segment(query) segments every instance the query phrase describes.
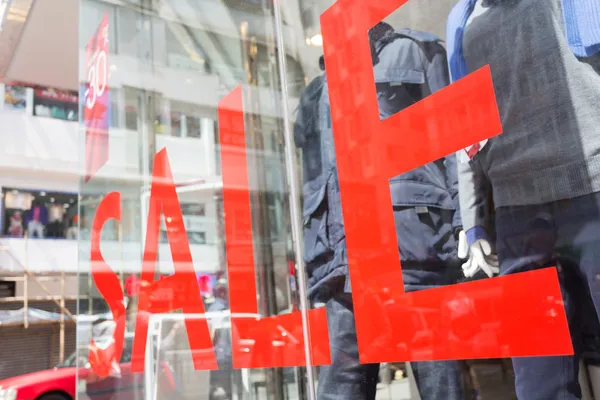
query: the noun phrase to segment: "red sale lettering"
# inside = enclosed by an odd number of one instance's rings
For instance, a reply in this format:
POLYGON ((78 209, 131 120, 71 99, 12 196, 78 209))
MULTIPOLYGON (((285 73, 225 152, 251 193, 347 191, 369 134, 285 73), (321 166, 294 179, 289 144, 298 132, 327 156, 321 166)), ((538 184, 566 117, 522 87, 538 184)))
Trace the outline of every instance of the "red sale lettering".
POLYGON ((367 30, 404 4, 407 0, 385 0, 374 2, 363 0, 339 0, 321 16, 325 57, 349 264, 361 363, 380 362, 559 355, 573 352, 556 269, 552 268, 405 294, 402 277, 389 184, 390 178, 438 159, 482 140, 500 134, 502 130, 489 67, 480 70, 385 120, 380 120, 367 30))
MULTIPOLYGON (((185 319, 185 323, 195 369, 217 369, 217 364, 206 319, 198 319, 197 314, 204 314, 204 308, 194 269, 187 236, 166 150, 162 149, 155 157, 150 197, 145 248, 143 259, 141 280, 134 275, 127 280, 126 286, 130 295, 139 295, 138 311, 137 315, 131 367, 131 372, 143 372, 149 318, 151 314, 168 312, 180 309, 186 314, 194 315, 189 319, 185 319), (168 239, 175 269, 171 276, 162 276, 155 282, 155 267, 158 249, 159 227, 161 212, 165 215, 168 239)), ((94 218, 91 241, 91 258, 93 278, 99 291, 109 306, 117 324, 111 341, 107 347, 101 349, 92 340, 89 361, 94 372, 101 377, 109 376, 113 372, 118 373, 118 362, 123 350, 125 323, 124 293, 118 276, 105 262, 100 249, 100 237, 103 226, 110 219, 121 220, 120 193, 114 192, 107 195, 100 204, 94 218)))
MULTIPOLYGON (((142 267, 141 280, 131 367, 132 372, 143 372, 149 318, 150 314, 163 313, 180 309, 186 314, 204 314, 204 307, 196 277, 181 209, 171 171, 166 148, 156 154, 153 168, 145 244, 142 267), (155 281, 155 269, 157 258, 161 211, 165 217, 166 229, 174 266, 174 274, 155 281), (170 301, 164 302, 164 293, 169 293, 170 301)), ((207 320, 190 317, 185 323, 195 370, 207 370, 218 369, 207 320)))
POLYGON ((108 220, 113 219, 120 221, 121 217, 120 192, 112 192, 107 195, 99 205, 93 223, 91 237, 91 273, 98 290, 107 303, 112 313, 116 326, 113 336, 113 341, 105 348, 99 348, 92 339, 89 361, 94 372, 101 377, 105 377, 109 375, 113 367, 117 368, 123 349, 125 329, 125 314, 124 295, 119 278, 105 261, 100 249, 100 240, 102 228, 108 220))
POLYGON ((223 199, 225 215, 226 250, 229 281, 230 305, 232 317, 233 368, 265 368, 306 365, 305 341, 309 340, 313 365, 324 365, 330 363, 330 356, 326 314, 325 309, 308 310, 311 327, 309 337, 305 338, 302 325, 301 313, 297 312, 271 317, 260 317, 258 313, 249 182, 244 115, 242 103, 242 91, 239 86, 219 103, 218 109, 223 181, 223 199))

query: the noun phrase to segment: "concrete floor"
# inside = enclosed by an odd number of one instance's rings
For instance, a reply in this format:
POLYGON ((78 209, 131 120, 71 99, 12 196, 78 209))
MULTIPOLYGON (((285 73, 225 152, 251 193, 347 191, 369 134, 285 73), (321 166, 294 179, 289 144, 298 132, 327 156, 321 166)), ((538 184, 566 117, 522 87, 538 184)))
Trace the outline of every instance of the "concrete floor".
MULTIPOLYGON (((414 400, 410 394, 409 383, 408 379, 403 379, 398 381, 394 381, 389 385, 378 385, 376 400, 414 400)), ((290 400, 299 400, 295 384, 290 384, 288 388, 289 390, 290 400)), ((265 399, 263 391, 257 400, 265 399)))
POLYGON ((394 381, 389 385, 378 385, 377 395, 376 400, 414 400, 411 396, 408 378, 403 380, 394 381))

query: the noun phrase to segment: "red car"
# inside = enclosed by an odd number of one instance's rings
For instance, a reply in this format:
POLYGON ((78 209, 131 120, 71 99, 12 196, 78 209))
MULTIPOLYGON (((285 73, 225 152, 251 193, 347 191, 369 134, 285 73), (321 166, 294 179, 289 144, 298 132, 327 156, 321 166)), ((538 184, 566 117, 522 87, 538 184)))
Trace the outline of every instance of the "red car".
MULTIPOLYGON (((133 336, 127 336, 122 356, 120 362, 121 378, 98 378, 89 367, 88 358, 89 348, 81 348, 69 357, 64 363, 51 370, 41 371, 15 377, 0 381, 0 400, 75 400, 78 391, 81 399, 103 400, 121 400, 144 399, 144 373, 131 374, 130 370, 132 342, 133 336)), ((174 375, 167 363, 163 363, 159 377, 161 381, 159 385, 160 390, 159 397, 167 399, 179 399, 174 375)))

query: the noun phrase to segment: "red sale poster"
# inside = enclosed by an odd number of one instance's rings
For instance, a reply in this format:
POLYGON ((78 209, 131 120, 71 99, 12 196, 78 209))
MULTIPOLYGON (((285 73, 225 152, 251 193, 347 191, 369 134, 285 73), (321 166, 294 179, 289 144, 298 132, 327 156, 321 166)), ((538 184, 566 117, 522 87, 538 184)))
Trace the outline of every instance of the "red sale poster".
POLYGON ((84 181, 86 182, 107 162, 109 155, 109 131, 110 101, 108 79, 108 56, 109 46, 108 23, 108 12, 103 18, 96 32, 90 39, 86 47, 86 79, 84 99, 84 122, 86 130, 86 144, 84 181))

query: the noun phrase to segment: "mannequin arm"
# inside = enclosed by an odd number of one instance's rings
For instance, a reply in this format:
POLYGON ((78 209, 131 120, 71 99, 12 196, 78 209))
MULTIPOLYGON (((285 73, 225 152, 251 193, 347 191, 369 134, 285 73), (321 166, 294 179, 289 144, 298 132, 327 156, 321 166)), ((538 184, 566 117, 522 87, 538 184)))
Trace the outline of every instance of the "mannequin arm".
POLYGON ((487 213, 489 209, 489 197, 490 185, 477 159, 468 161, 461 155, 457 155, 458 165, 459 196, 461 211, 465 232, 460 232, 458 257, 468 260, 462 266, 464 275, 468 278, 473 277, 479 271, 483 271, 489 278, 499 272, 499 262, 488 237, 486 230, 487 213))
POLYGON ((489 206, 488 202, 490 186, 477 159, 472 160, 468 162, 464 161, 462 155, 457 155, 458 193, 462 221, 464 229, 467 234, 468 246, 472 245, 477 239, 488 239, 486 222, 489 206))

